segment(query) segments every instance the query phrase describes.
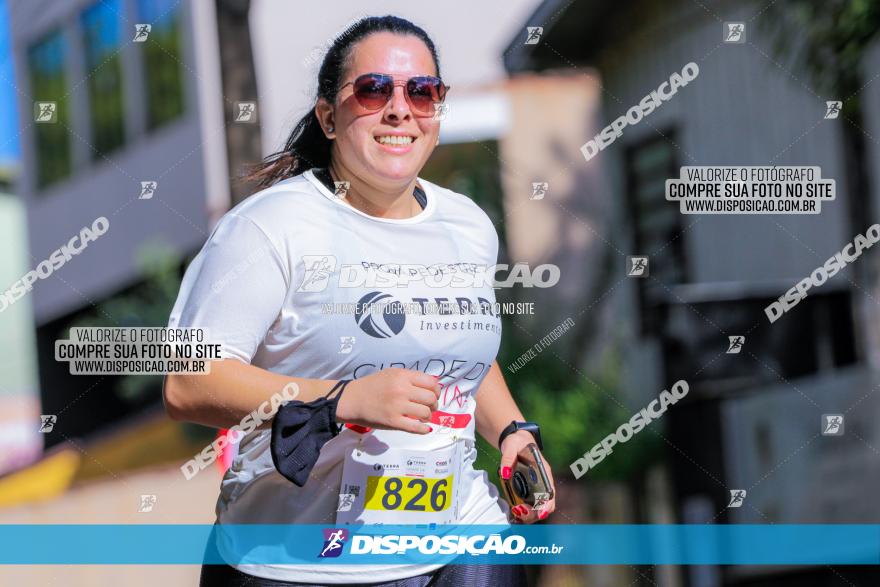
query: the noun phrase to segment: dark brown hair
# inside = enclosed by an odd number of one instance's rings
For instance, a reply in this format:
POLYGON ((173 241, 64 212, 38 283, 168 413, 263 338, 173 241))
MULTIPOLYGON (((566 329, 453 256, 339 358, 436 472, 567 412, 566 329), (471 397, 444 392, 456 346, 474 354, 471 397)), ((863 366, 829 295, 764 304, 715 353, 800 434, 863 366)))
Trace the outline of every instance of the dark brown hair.
MULTIPOLYGON (((283 149, 267 157, 260 163, 252 167, 243 179, 249 182, 255 182, 258 188, 269 187, 277 182, 300 174, 313 167, 326 167, 330 165, 332 140, 326 137, 312 108, 296 125, 289 136, 283 149)), ((331 103, 335 102, 342 76, 348 63, 352 48, 355 44, 373 33, 390 32, 402 35, 412 35, 421 39, 430 51, 439 77, 440 73, 439 60, 434 43, 423 29, 405 19, 390 15, 379 17, 366 17, 359 20, 335 38, 323 59, 318 75, 318 87, 316 99, 324 98, 331 103)))

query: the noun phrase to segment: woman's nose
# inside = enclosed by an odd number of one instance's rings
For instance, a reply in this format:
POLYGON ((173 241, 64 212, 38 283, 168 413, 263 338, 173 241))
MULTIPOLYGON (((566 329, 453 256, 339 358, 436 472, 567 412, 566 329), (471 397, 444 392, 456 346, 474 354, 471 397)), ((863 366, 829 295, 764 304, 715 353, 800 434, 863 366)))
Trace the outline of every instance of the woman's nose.
POLYGON ((394 118, 403 118, 408 115, 411 115, 410 108, 405 96, 406 88, 401 85, 395 85, 392 96, 385 114, 394 118))

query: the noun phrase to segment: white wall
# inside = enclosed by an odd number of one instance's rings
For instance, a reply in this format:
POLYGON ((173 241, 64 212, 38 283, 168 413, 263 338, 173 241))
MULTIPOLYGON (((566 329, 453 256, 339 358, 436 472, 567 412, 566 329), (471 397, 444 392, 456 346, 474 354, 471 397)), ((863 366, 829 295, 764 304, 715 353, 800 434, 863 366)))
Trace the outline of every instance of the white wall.
MULTIPOLYGON (((624 147, 653 136, 671 126, 679 132, 675 140, 678 165, 820 165, 823 178, 836 179, 837 199, 823 204, 819 215, 684 215, 683 226, 693 225, 683 235, 693 283, 746 282, 771 284, 770 292, 787 283, 778 295, 838 251, 852 236, 846 222, 846 179, 843 175, 840 136, 837 128, 844 120, 823 120, 825 103, 804 86, 807 77, 796 72, 794 77, 776 65, 770 41, 758 37, 757 24, 748 20, 756 9, 714 5, 715 10, 723 20, 748 21, 747 44, 721 44, 723 24, 697 6, 685 1, 644 27, 631 31, 604 67, 604 107, 606 123, 619 116, 692 60, 701 68, 698 77, 634 127, 624 128, 623 135, 593 161, 607 165, 615 182, 616 193, 625 194, 622 173, 624 147)), ((849 269, 823 287, 827 290, 848 287, 849 269)))

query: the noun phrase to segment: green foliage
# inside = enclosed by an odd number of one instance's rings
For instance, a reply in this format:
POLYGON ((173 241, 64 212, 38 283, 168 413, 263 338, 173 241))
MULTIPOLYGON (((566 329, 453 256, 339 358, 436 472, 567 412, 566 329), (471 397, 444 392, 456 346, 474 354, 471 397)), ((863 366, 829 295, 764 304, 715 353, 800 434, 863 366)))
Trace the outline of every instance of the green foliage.
POLYGON ((880 3, 875 0, 790 0, 783 3, 772 3, 761 21, 765 29, 772 33, 775 53, 783 57, 792 57, 795 69, 807 72, 818 91, 844 100, 844 112, 859 108, 858 95, 852 95, 861 88, 861 67, 866 50, 876 39, 880 30, 880 3))
POLYGON ((181 68, 184 60, 180 38, 180 25, 178 16, 174 15, 159 26, 154 26, 148 41, 141 45, 144 55, 144 66, 146 71, 147 115, 147 124, 149 129, 155 129, 177 118, 185 109, 185 100, 183 80, 181 68))
MULTIPOLYGON (((572 476, 569 465, 632 416, 637 410, 625 406, 619 377, 621 365, 615 352, 609 351, 599 373, 594 375, 582 374, 562 361, 549 348, 512 374, 506 368, 507 363, 502 357, 499 361, 513 396, 525 417, 540 424, 544 446, 544 455, 552 465, 555 477, 572 476)), ((587 475, 589 479, 624 481, 633 478, 661 456, 662 442, 650 429, 659 425, 655 423, 624 444, 614 447, 614 452, 587 475)), ((477 467, 488 471, 497 484, 498 451, 480 440, 477 467)), ((521 336, 510 336, 500 357, 519 356, 529 345, 521 336)))

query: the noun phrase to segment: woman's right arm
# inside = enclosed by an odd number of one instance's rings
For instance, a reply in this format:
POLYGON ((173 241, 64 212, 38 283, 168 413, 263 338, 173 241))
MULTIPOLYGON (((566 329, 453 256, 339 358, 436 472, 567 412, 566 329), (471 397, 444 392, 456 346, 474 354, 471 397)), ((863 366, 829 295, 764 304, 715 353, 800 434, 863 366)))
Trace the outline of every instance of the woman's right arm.
MULTIPOLYGON (((210 373, 206 375, 172 374, 166 376, 163 394, 166 410, 171 418, 219 428, 228 428, 241 423, 245 416, 292 383, 296 401, 308 402, 323 397, 337 381, 284 376, 234 359, 212 362, 210 373)), ((390 368, 354 381, 346 387, 338 404, 336 413, 338 421, 379 429, 394 429, 423 434, 430 432, 429 422, 433 411, 437 409, 440 387, 438 380, 433 376, 410 370, 390 368)), ((270 419, 260 427, 271 427, 270 419)))
MULTIPOLYGON (((244 417, 291 383, 297 386, 296 400, 306 402, 325 396, 337 381, 289 377, 251 365, 250 361, 281 312, 291 283, 290 264, 264 231, 250 218, 229 214, 222 219, 186 272, 169 323, 171 327, 205 329, 208 342, 223 344, 222 360, 212 361, 209 374, 171 374, 166 377, 163 396, 168 414, 173 418, 226 429, 240 423, 244 417)), ((396 429, 419 433, 430 432, 427 424, 439 396, 439 383, 431 376, 420 372, 391 368, 356 380, 347 386, 337 406, 337 420, 379 429, 396 429)))
POLYGON ((291 383, 297 384, 293 389, 297 400, 307 402, 324 396, 336 382, 332 381, 287 377, 243 362, 237 359, 228 358, 210 363, 210 374, 193 375, 189 374, 170 374, 166 376, 163 395, 167 413, 174 420, 188 421, 218 428, 227 428, 240 423, 243 418, 276 393, 280 393, 291 383))

